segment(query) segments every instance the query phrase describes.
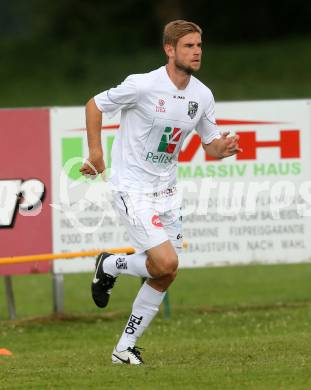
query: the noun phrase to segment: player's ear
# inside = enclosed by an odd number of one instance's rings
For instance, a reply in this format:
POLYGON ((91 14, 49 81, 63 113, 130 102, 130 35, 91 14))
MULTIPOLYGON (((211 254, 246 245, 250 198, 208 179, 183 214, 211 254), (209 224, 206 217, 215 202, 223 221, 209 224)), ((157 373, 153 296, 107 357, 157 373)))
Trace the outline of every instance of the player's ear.
POLYGON ((174 56, 175 54, 175 48, 170 44, 165 44, 164 46, 164 50, 166 54, 167 57, 170 58, 174 56))

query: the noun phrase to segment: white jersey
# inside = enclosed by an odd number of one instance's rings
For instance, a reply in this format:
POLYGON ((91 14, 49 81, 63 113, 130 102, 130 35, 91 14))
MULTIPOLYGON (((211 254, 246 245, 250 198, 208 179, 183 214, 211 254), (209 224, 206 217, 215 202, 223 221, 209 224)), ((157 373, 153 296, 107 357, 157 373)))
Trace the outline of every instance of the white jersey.
POLYGON ((177 178, 177 165, 179 152, 186 137, 193 129, 197 131, 203 143, 208 144, 220 136, 215 120, 214 107, 214 99, 210 90, 201 82, 192 75, 186 89, 180 90, 176 87, 167 74, 166 67, 162 66, 158 69, 146 74, 129 75, 119 86, 103 92, 93 97, 97 106, 109 119, 121 110, 120 126, 113 144, 112 151, 111 182, 115 190, 131 192, 156 192, 174 186, 177 178))

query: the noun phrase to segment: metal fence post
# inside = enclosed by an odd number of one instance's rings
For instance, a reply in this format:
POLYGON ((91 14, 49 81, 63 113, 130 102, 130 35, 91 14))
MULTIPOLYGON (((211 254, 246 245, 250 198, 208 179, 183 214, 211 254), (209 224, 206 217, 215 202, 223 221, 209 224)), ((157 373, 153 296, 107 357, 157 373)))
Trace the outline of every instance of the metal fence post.
POLYGON ((54 314, 60 314, 64 312, 64 279, 63 274, 57 273, 53 273, 53 310, 54 314))
POLYGON ((4 276, 4 281, 6 294, 8 310, 9 315, 9 319, 13 320, 16 319, 16 312, 14 295, 11 276, 7 275, 4 276))
POLYGON ((169 292, 167 291, 163 300, 164 312, 164 319, 169 320, 171 316, 171 310, 169 300, 169 292))

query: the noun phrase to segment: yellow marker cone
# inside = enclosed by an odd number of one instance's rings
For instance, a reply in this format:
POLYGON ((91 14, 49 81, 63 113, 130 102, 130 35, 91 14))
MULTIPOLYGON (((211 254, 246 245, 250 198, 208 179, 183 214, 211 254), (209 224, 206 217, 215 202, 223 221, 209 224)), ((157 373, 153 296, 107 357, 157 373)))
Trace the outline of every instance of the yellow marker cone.
POLYGON ((7 349, 3 348, 0 348, 0 355, 9 356, 13 355, 13 353, 7 349))

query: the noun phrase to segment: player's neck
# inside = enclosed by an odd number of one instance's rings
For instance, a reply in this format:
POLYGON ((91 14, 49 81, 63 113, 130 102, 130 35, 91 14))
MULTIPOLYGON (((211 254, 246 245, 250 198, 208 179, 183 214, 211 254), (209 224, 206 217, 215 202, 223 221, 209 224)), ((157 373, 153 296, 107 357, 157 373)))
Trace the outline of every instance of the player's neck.
POLYGON ((186 88, 190 80, 191 75, 190 75, 183 71, 175 67, 173 63, 168 63, 166 66, 166 70, 169 77, 173 83, 177 88, 178 89, 182 90, 186 88))

